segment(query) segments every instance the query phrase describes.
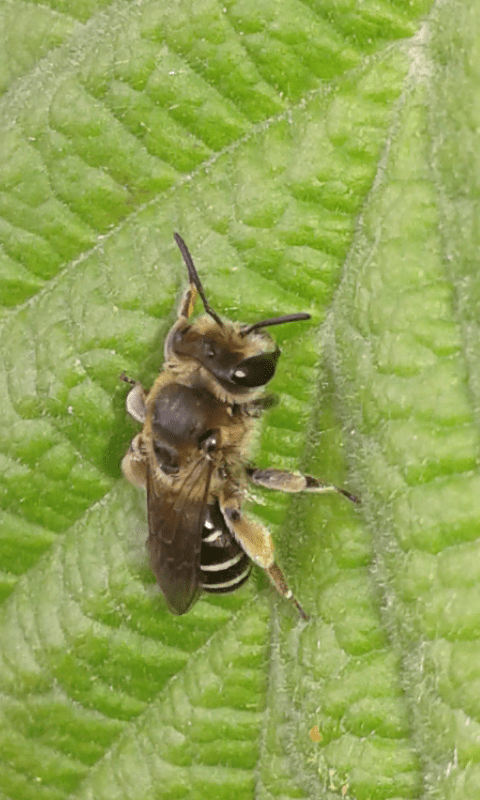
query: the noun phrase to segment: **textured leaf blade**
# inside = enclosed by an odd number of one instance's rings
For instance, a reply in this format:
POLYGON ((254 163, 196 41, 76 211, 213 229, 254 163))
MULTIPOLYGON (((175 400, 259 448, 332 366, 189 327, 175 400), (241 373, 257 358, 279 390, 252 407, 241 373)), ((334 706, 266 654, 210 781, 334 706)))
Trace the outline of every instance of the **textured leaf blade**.
POLYGON ((465 135, 459 110, 476 94, 454 53, 471 48, 476 11, 461 9, 452 39, 449 4, 429 23, 429 56, 452 67, 432 81, 419 67, 414 34, 425 5, 404 7, 328 5, 231 4, 164 7, 153 3, 70 10, 87 22, 75 28, 66 17, 50 38, 31 38, 42 63, 30 74, 13 59, 7 68, 22 79, 2 101, 2 172, 1 351, 3 362, 1 453, 2 541, 2 787, 8 797, 121 796, 179 794, 184 796, 415 797, 422 792, 477 797, 476 584, 477 463, 475 305, 474 171, 465 155, 476 151, 465 135), (276 603, 267 662, 265 606, 252 585, 236 597, 199 603, 190 616, 175 621, 147 594, 143 554, 144 519, 134 492, 117 482, 119 460, 135 427, 124 419, 122 370, 149 384, 161 364, 162 342, 184 275, 170 236, 174 228, 186 236, 214 304, 222 312, 252 320, 268 314, 307 309, 324 328, 277 332, 282 349, 281 405, 271 412, 255 453, 260 461, 296 469, 300 463, 314 473, 345 483, 341 441, 356 492, 360 488, 367 530, 340 498, 312 502, 256 493, 254 509, 276 531, 279 557, 298 596, 316 615, 309 627, 299 628, 285 603, 276 603), (218 676, 225 674, 234 690, 219 703, 218 676), (244 665, 252 631, 261 658, 244 665), (256 699, 252 718, 242 718, 240 697, 256 699), (424 108, 429 105, 433 136, 448 126, 432 148, 424 108), (317 724, 321 742, 308 736, 317 724), (468 190, 460 203, 458 186, 468 190))

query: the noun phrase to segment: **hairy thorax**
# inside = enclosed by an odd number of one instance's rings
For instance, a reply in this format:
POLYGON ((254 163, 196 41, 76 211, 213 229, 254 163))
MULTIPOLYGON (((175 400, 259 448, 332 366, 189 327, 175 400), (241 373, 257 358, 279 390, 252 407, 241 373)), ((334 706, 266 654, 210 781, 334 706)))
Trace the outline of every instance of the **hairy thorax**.
POLYGON ((248 414, 246 405, 230 404, 214 395, 201 367, 189 370, 187 375, 182 371, 181 377, 167 367, 154 384, 146 399, 147 416, 144 440, 149 441, 154 460, 160 470, 175 483, 176 477, 200 458, 211 458, 217 468, 212 478, 212 491, 218 481, 225 480, 224 473, 232 475, 247 458, 253 421, 248 414), (208 450, 209 437, 215 437, 215 452, 209 455, 208 450))

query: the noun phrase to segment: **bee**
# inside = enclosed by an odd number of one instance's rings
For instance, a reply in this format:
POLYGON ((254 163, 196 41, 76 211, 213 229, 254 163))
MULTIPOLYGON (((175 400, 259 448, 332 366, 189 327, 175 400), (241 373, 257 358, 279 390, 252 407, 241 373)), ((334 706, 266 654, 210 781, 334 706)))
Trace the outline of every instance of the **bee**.
POLYGON ((134 438, 122 462, 123 475, 133 484, 147 489, 148 543, 151 566, 171 612, 180 615, 188 611, 202 591, 219 594, 234 591, 244 584, 250 574, 252 562, 263 568, 280 594, 292 601, 305 620, 308 616, 293 595, 275 558, 271 536, 263 525, 246 517, 242 512, 248 483, 285 492, 339 492, 353 502, 358 502, 357 498, 345 490, 311 477, 273 468, 261 469, 248 465, 249 442, 257 419, 272 403, 272 396, 262 396, 264 387, 274 376, 281 350, 264 330, 268 327, 311 319, 309 313, 295 313, 246 324, 224 320, 210 307, 186 243, 177 232, 174 236, 188 271, 189 285, 180 303, 176 321, 167 336, 164 348, 165 363, 152 388, 146 394, 141 384, 122 375, 122 379, 132 385, 126 400, 127 412, 144 427, 134 438), (191 322, 191 318, 199 294, 206 314, 191 322))

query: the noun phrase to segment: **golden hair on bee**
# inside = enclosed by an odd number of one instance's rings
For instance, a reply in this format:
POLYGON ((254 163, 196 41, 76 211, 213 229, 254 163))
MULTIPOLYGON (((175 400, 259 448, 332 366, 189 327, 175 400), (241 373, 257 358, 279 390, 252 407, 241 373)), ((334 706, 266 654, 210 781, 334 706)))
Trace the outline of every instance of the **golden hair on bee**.
POLYGON ((177 319, 166 337, 164 366, 149 392, 145 393, 141 384, 122 375, 122 379, 133 385, 125 401, 128 413, 144 427, 132 442, 122 462, 123 473, 132 483, 146 489, 149 533, 147 543, 152 568, 171 611, 176 614, 186 613, 202 591, 220 594, 237 590, 249 577, 252 561, 265 569, 277 590, 294 603, 303 619, 309 618, 289 589, 282 572, 275 561, 272 538, 264 526, 246 517, 243 512, 248 483, 286 492, 339 492, 353 502, 359 501, 349 492, 315 478, 272 468, 258 469, 248 465, 249 440, 255 421, 271 403, 271 398, 263 395, 264 387, 274 376, 280 352, 264 328, 310 319, 310 315, 302 312, 267 319, 247 325, 222 319, 210 306, 185 241, 175 232, 174 237, 187 267, 189 284, 178 309, 177 319), (206 315, 191 321, 197 295, 201 298, 206 315))

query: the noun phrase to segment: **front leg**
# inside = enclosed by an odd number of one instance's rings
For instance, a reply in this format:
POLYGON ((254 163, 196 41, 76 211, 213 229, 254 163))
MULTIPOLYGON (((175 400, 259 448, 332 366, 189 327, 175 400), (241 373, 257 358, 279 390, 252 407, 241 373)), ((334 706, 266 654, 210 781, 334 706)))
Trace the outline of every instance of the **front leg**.
POLYGON ((246 472, 249 478, 254 484, 270 489, 292 493, 296 493, 305 491, 319 493, 336 492, 342 494, 352 502, 359 504, 360 502, 359 498, 346 490, 337 486, 323 482, 311 476, 270 468, 265 469, 247 468, 246 472))
POLYGON ((260 417, 264 411, 269 410, 279 403, 279 399, 277 395, 269 394, 242 405, 237 406, 237 408, 245 413, 249 416, 256 418, 260 417))
POLYGON ((190 317, 193 312, 197 295, 197 290, 194 284, 190 283, 182 298, 178 311, 177 318, 179 320, 186 321, 190 317))

